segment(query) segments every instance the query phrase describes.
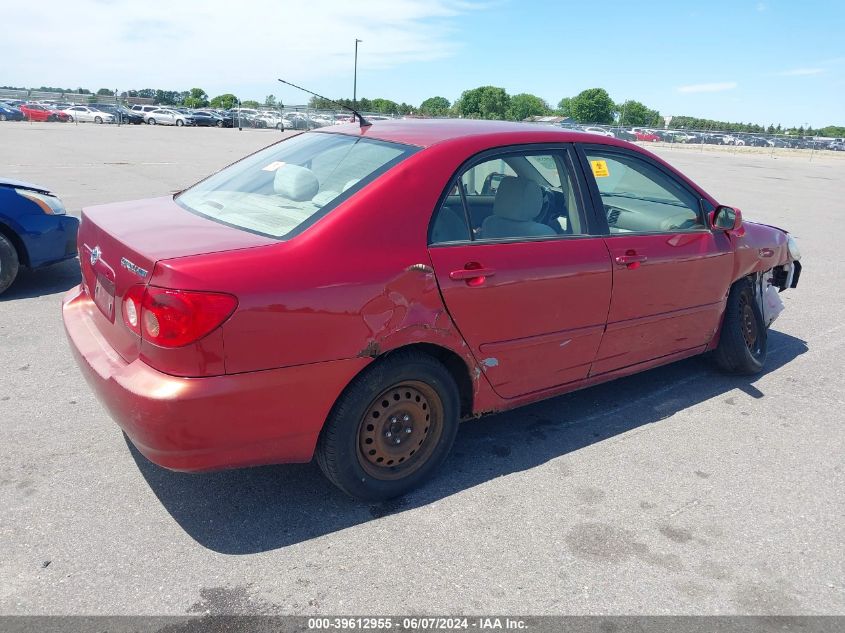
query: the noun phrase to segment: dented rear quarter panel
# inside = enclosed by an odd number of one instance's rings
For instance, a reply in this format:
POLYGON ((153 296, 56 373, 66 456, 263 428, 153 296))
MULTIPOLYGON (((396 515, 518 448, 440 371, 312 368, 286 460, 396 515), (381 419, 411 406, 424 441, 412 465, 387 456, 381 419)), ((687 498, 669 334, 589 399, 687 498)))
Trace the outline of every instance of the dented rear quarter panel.
POLYGON ((434 344, 452 351, 464 360, 474 385, 474 399, 484 402, 489 386, 443 304, 427 250, 427 225, 444 184, 461 160, 445 163, 421 151, 345 202, 299 236, 272 245, 161 261, 156 266, 151 283, 167 287, 228 292, 240 298, 238 309, 223 327, 226 373, 231 374, 354 358, 373 358, 388 351, 414 343, 434 344))

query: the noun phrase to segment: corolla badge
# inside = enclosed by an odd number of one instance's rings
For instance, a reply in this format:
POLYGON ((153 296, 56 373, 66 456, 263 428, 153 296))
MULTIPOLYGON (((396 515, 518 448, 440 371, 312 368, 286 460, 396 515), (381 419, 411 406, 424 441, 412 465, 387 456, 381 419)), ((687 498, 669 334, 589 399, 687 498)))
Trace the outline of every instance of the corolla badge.
POLYGON ((101 250, 99 246, 95 246, 91 251, 90 256, 90 265, 93 266, 100 260, 101 256, 101 250))
POLYGON ((130 271, 143 278, 147 276, 148 271, 133 263, 124 257, 121 257, 121 266, 126 269, 130 271))

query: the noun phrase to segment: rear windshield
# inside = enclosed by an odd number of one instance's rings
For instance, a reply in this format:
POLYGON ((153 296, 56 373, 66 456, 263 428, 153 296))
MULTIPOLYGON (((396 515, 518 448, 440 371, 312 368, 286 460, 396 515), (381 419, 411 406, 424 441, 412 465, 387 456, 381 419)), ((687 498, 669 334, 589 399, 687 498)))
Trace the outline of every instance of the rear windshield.
POLYGON ((190 211, 231 226, 277 238, 289 237, 303 230, 355 192, 416 151, 416 147, 332 133, 304 133, 262 150, 226 168, 178 195, 175 201, 190 211))

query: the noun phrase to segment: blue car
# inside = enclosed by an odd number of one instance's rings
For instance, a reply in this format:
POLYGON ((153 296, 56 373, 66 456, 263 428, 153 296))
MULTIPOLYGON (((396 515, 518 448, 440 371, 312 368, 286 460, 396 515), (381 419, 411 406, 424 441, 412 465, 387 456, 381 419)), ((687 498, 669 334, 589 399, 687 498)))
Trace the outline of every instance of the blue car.
POLYGON ((25 118, 21 110, 3 102, 0 102, 0 121, 12 120, 15 121, 21 121, 25 118))
POLYGON ((21 265, 34 269, 75 257, 77 252, 76 240, 79 224, 78 218, 67 216, 63 203, 48 190, 40 186, 8 179, 0 178, 0 295, 13 283, 21 265))

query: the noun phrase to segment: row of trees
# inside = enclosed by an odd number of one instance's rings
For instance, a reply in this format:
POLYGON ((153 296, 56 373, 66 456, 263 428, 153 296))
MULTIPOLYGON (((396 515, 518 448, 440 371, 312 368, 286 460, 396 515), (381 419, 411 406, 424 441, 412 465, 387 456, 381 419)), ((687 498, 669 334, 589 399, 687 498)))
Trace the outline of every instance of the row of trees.
MULTIPOLYGON (((509 95, 503 87, 483 86, 463 92, 458 100, 452 103, 446 97, 436 96, 424 100, 418 107, 384 98, 360 98, 355 105, 361 111, 396 115, 455 116, 467 118, 520 121, 533 116, 554 115, 568 117, 579 123, 631 126, 662 127, 664 120, 660 112, 632 99, 616 104, 605 89, 593 88, 585 90, 574 96, 562 98, 554 109, 541 97, 528 93, 509 95)), ((674 116, 671 120, 672 128, 778 134, 782 133, 836 137, 845 137, 845 126, 828 126, 818 129, 800 127, 784 128, 779 124, 738 123, 684 116, 674 116)), ((228 93, 211 97, 201 88, 179 91, 146 88, 121 93, 122 97, 136 97, 152 99, 156 104, 197 108, 206 107, 229 109, 238 105, 238 99, 234 94, 228 93)), ((92 101, 98 96, 115 96, 114 90, 102 88, 93 93, 85 88, 67 89, 43 86, 36 90, 48 92, 87 94, 92 101)), ((271 93, 262 104, 255 100, 240 101, 242 107, 257 108, 261 106, 280 108, 284 105, 271 93)), ((308 104, 313 109, 336 109, 336 102, 312 96, 308 104)), ((352 99, 337 99, 340 104, 353 107, 352 99)), ((6 89, 29 90, 10 86, 0 86, 6 89)))

